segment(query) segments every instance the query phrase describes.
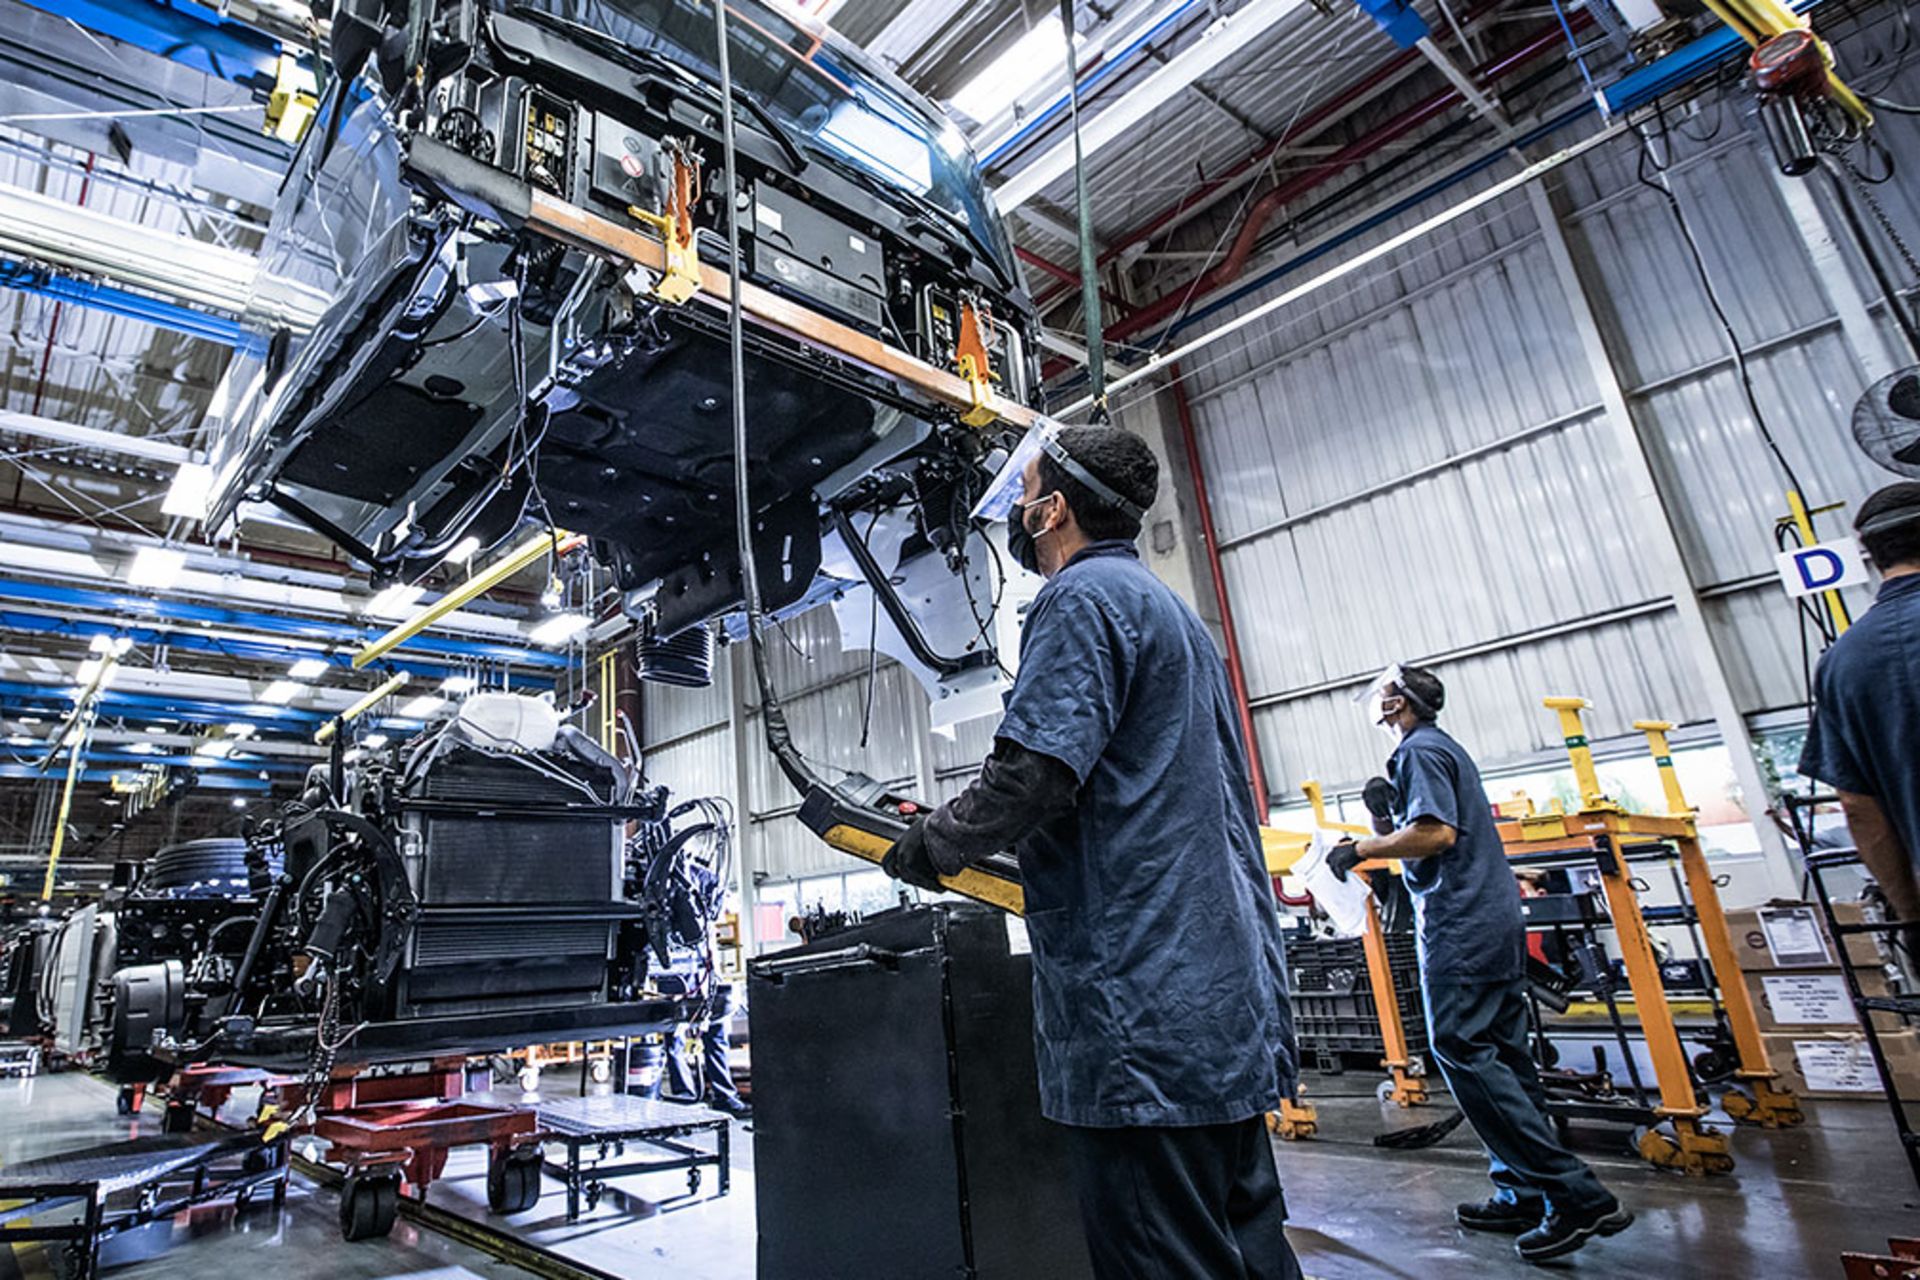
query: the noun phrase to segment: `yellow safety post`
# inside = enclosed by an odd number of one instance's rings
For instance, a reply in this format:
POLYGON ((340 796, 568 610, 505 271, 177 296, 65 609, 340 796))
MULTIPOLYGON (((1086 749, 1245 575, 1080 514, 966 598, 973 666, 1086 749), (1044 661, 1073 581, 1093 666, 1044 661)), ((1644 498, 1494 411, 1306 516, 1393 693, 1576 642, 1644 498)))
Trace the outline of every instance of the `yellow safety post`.
MULTIPOLYGON (((1790 513, 1789 520, 1799 534, 1803 546, 1809 547, 1817 545, 1819 540, 1812 524, 1811 514, 1798 490, 1789 489, 1786 494, 1790 513)), ((1825 590, 1822 595, 1832 619, 1836 635, 1843 634, 1851 627, 1850 613, 1838 588, 1825 590)))
POLYGON ((558 530, 540 534, 517 547, 500 560, 468 579, 413 617, 399 624, 355 653, 351 665, 357 670, 390 652, 440 619, 487 592, 550 553, 559 554, 584 544, 585 538, 558 530))
POLYGON ((618 677, 616 663, 618 650, 608 649, 600 655, 598 664, 600 684, 599 715, 599 741, 604 750, 616 754, 618 677))
POLYGON ((322 725, 315 735, 315 743, 322 744, 329 742, 343 725, 351 722, 364 714, 379 702, 407 684, 410 678, 407 673, 400 672, 394 674, 380 685, 357 701, 338 716, 322 725))
POLYGON ((42 901, 50 901, 53 893, 56 869, 63 850, 65 835, 71 812, 72 801, 82 760, 85 734, 74 736, 50 851, 49 861, 40 897, 42 901))
POLYGON ((1600 785, 1580 712, 1592 704, 1582 697, 1551 696, 1543 699, 1543 706, 1557 713, 1566 748, 1585 810, 1618 810, 1619 806, 1607 797, 1600 785))
POLYGON ((1636 720, 1632 726, 1645 735, 1651 755, 1660 776, 1667 805, 1668 814, 1672 816, 1688 816, 1694 812, 1686 799, 1673 764, 1667 735, 1674 727, 1671 722, 1651 720, 1636 720))

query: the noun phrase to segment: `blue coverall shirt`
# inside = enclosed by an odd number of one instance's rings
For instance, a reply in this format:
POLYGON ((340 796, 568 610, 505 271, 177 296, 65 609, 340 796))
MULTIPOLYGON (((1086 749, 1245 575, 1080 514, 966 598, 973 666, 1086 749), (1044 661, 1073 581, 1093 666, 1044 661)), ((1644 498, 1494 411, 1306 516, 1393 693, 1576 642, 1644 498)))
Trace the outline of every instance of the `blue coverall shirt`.
POLYGON ((1920 868, 1920 575, 1906 575, 1884 582, 1872 607, 1825 653, 1816 676, 1816 708, 1797 771, 1842 791, 1873 797, 1882 808, 1908 855, 1920 868))
POLYGON ((1056 1122, 1093 1127, 1210 1125, 1237 1122, 1273 1109, 1295 1086, 1295 1051, 1279 922, 1247 782, 1248 768, 1224 668, 1201 619, 1145 567, 1130 542, 1105 541, 1083 550, 1038 593, 1024 625, 1019 672, 997 735, 1070 766, 1081 785, 1074 811, 1020 841, 1019 853, 1034 960, 1036 1051, 1043 1114, 1056 1122))
POLYGON ((1396 795, 1396 827, 1403 827, 1423 817, 1437 820, 1457 832, 1453 847, 1439 854, 1406 862, 1404 878, 1414 902, 1421 973, 1424 981, 1506 981, 1524 976, 1525 932, 1519 896, 1476 765, 1461 745, 1434 724, 1422 724, 1404 735, 1388 764, 1396 795))

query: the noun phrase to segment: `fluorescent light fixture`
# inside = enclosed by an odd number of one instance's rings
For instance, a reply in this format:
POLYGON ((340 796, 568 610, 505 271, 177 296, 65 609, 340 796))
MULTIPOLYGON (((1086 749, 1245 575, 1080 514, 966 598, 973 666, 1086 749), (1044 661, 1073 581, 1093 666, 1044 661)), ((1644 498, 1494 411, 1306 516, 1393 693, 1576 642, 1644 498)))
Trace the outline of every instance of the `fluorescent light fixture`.
POLYGON ((400 717, 410 719, 425 719, 431 716, 444 705, 444 698, 429 694, 415 697, 401 706, 397 713, 400 717))
POLYGON ((246 808, 247 802, 244 798, 238 797, 234 797, 231 802, 233 808, 238 809, 246 808))
POLYGON ((158 749, 157 745, 149 742, 137 741, 128 745, 127 749, 129 753, 138 754, 154 754, 158 749))
POLYGON ((6 740, 10 745, 19 746, 28 746, 37 745, 38 739, 27 735, 17 734, 11 736, 6 740))
POLYGON ((390 740, 386 734, 374 733, 367 735, 361 740, 364 746, 371 749, 377 749, 385 747, 390 740))
POLYGON ((545 645, 563 644, 570 641, 588 627, 589 619, 583 615, 574 613, 564 613, 551 616, 538 623, 528 634, 529 640, 536 644, 545 645))
POLYGON ((1057 16, 1048 15, 952 95, 950 105, 974 121, 984 123, 1010 107, 1042 80, 1066 65, 1066 45, 1064 31, 1057 16))
POLYGON ((396 583, 384 589, 371 598, 364 608, 363 612, 370 616, 403 617, 424 592, 421 586, 396 583))
POLYGON ((477 688, 477 678, 470 674, 462 674, 449 677, 440 684, 440 693, 450 697, 465 697, 477 688))
POLYGON ((308 682, 323 676, 332 666, 327 659, 318 657, 307 657, 296 660, 289 668, 287 674, 289 679, 301 682, 308 682))
POLYGON ((282 680, 272 681, 261 695, 262 701, 273 704, 285 705, 291 701, 294 696, 300 692, 303 686, 293 680, 282 680))
POLYGON ((214 484, 215 474, 210 464, 184 463, 178 468, 163 500, 161 510, 164 515, 199 520, 205 519, 214 484))
POLYGON ((245 722, 236 722, 226 725, 226 732, 230 737, 238 739, 248 738, 254 734, 256 728, 253 724, 245 722))
POLYGON ((144 732, 157 735, 169 732, 166 726, 155 724, 151 724, 144 727, 144 732))
POLYGON ((29 715, 20 717, 19 723, 26 726, 36 726, 43 723, 42 717, 29 715))
POLYGON ((480 549, 480 543, 477 537, 468 535, 458 541, 445 557, 446 561, 464 564, 468 563, 480 549))
POLYGON ((185 565, 185 554, 172 548, 149 546, 137 550, 128 572, 129 585, 160 590, 170 587, 178 577, 185 565))

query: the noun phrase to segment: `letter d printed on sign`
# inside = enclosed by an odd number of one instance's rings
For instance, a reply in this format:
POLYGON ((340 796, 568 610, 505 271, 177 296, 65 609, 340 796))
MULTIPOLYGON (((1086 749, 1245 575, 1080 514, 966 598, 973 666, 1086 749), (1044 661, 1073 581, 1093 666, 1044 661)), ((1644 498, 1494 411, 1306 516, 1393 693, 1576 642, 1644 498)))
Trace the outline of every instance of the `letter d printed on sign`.
POLYGON ((1851 538, 1839 538, 1783 553, 1777 557, 1777 569, 1789 596, 1802 597, 1845 587, 1865 584, 1868 580, 1868 572, 1857 541, 1851 538))

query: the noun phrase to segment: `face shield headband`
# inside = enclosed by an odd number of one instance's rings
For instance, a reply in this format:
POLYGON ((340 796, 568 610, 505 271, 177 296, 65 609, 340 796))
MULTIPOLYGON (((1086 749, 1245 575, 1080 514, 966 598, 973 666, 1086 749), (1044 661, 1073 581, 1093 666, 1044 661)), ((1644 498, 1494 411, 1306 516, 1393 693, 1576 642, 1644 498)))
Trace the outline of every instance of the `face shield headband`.
POLYGON ((1007 519, 1019 501, 1024 489, 1024 475, 1028 464, 1043 453, 1070 477, 1098 498, 1136 521, 1144 521, 1145 508, 1121 495, 1071 456, 1058 438, 1059 424, 1048 422, 1029 430, 998 470, 970 514, 974 520, 991 521, 1007 519))

